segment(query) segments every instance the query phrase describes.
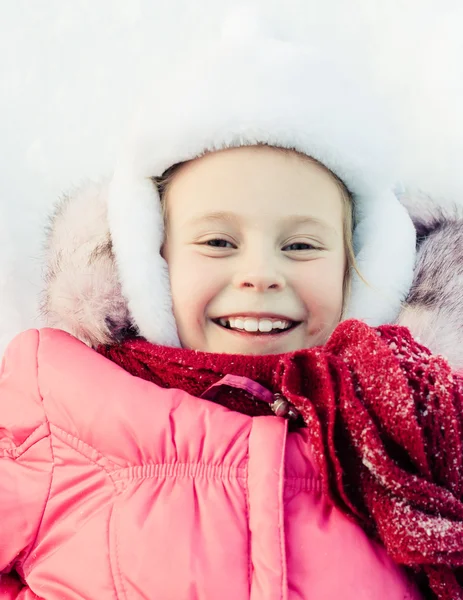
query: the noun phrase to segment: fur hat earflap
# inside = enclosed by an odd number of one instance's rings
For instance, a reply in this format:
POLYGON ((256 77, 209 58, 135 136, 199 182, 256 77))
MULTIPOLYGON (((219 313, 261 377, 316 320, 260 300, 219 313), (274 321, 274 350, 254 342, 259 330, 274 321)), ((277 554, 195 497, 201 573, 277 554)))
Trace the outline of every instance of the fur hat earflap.
POLYGON ((103 344, 115 343, 135 331, 126 301, 122 295, 117 269, 115 264, 107 218, 107 202, 108 186, 106 182, 98 184, 89 184, 63 197, 56 206, 48 228, 45 252, 46 271, 45 276, 45 289, 40 310, 49 326, 63 329, 93 347, 103 344))
POLYGON ((443 355, 455 369, 463 370, 463 199, 461 203, 441 198, 433 197, 421 191, 413 191, 404 188, 399 194, 399 198, 410 214, 417 230, 417 255, 413 283, 398 320, 399 324, 407 326, 418 340, 436 354, 443 355))

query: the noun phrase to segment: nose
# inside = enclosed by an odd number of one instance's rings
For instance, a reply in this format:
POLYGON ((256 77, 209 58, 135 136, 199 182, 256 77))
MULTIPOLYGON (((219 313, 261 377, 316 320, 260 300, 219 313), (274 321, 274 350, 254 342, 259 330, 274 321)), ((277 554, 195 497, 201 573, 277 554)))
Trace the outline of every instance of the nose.
POLYGON ((233 283, 236 288, 243 289, 247 288, 261 293, 272 290, 278 291, 284 289, 285 285, 286 285, 284 276, 267 264, 259 268, 245 269, 235 274, 233 283))

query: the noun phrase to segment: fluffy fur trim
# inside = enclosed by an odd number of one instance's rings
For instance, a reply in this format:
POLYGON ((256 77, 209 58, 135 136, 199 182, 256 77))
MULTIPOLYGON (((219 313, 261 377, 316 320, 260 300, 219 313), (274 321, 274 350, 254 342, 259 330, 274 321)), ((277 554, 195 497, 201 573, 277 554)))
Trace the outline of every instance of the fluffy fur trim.
POLYGON ((399 318, 399 323, 409 328, 417 339, 434 353, 445 356, 456 370, 463 370, 463 205, 434 199, 423 193, 415 193, 405 192, 399 197, 410 212, 418 232, 418 252, 413 284, 399 318))
POLYGON ((354 239, 359 268, 368 282, 367 286, 354 274, 352 300, 346 316, 360 318, 373 326, 395 320, 411 285, 415 253, 415 231, 408 215, 392 193, 394 144, 390 137, 386 115, 378 99, 350 64, 328 60, 313 49, 264 37, 247 42, 232 36, 182 67, 167 66, 166 73, 158 73, 156 79, 162 83, 138 111, 111 183, 109 195, 109 223, 123 291, 128 300, 130 311, 141 332, 149 341, 172 345, 179 344, 173 313, 166 266, 159 253, 163 240, 163 224, 158 194, 150 178, 160 176, 170 166, 218 149, 261 143, 295 149, 318 160, 339 176, 353 194, 356 225, 354 239))
POLYGON ((128 311, 127 302, 123 297, 114 258, 107 219, 107 184, 90 184, 60 200, 50 221, 45 252, 46 264, 45 287, 41 308, 42 313, 49 326, 65 330, 91 346, 113 343, 122 339, 132 330, 133 324, 128 311))

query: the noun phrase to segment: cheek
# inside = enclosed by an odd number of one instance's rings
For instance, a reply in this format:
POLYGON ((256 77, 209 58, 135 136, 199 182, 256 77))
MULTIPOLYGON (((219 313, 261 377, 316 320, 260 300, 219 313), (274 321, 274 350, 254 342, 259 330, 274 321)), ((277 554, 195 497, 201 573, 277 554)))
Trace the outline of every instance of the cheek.
POLYGON ((194 253, 185 252, 171 256, 168 262, 170 282, 175 316, 179 328, 201 322, 209 304, 220 290, 223 280, 223 269, 220 269, 218 262, 194 253))
POLYGON ((344 275, 345 269, 343 260, 327 260, 316 261, 307 264, 307 271, 297 281, 297 289, 300 296, 308 308, 310 312, 335 316, 340 315, 343 305, 344 275))

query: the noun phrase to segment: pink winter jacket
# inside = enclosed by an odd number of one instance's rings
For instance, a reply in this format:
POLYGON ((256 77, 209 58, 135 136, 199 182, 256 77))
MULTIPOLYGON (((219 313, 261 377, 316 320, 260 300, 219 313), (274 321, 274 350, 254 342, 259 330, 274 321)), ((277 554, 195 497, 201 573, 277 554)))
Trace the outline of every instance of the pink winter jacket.
POLYGON ((306 429, 288 434, 285 420, 275 417, 248 417, 176 389, 166 390, 134 377, 71 336, 57 329, 24 332, 11 343, 2 364, 0 384, 0 599, 93 600, 119 599, 172 600, 411 600, 419 597, 402 570, 373 542, 322 495, 306 429))

